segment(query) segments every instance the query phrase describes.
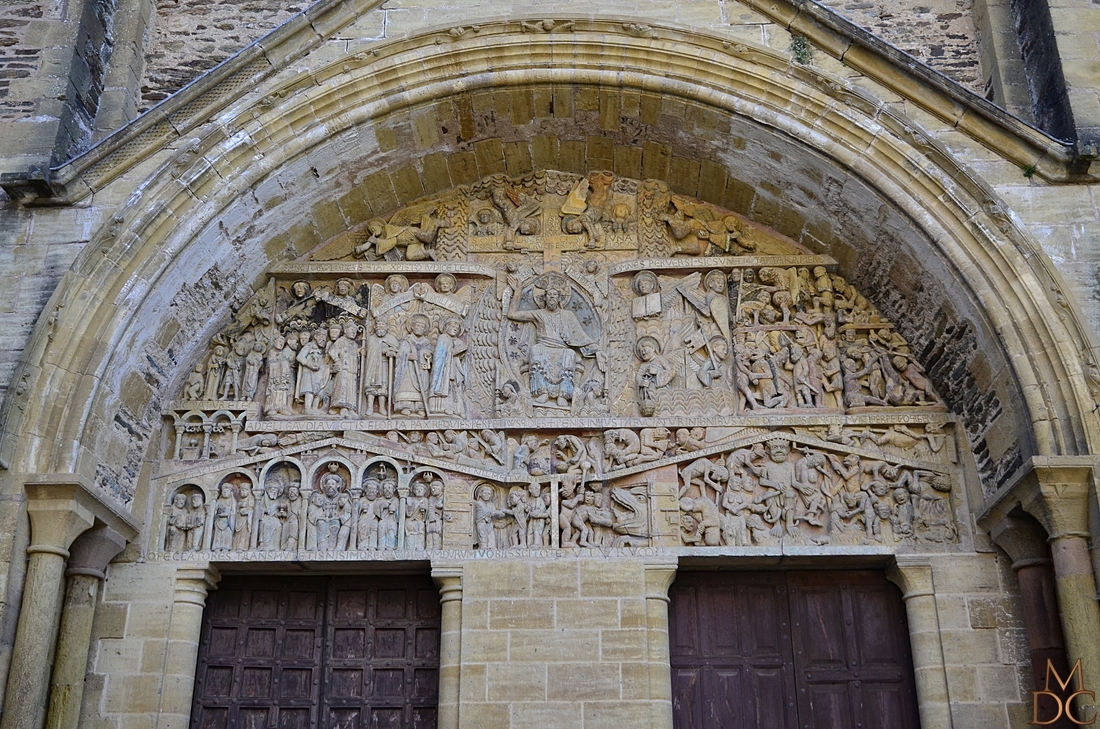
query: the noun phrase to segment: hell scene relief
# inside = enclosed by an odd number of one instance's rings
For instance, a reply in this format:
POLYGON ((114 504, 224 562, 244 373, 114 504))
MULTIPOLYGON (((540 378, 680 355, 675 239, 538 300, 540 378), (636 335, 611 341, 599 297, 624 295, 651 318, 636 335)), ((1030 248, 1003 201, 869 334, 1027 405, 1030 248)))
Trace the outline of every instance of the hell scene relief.
POLYGON ((597 172, 584 176, 548 171, 521 178, 494 176, 354 226, 295 262, 276 264, 265 284, 229 316, 189 372, 165 415, 171 425, 158 480, 164 492, 162 554, 214 553, 225 559, 281 554, 383 556, 396 550, 605 549, 619 547, 745 548, 778 545, 950 545, 958 540, 954 422, 903 335, 837 271, 837 263, 739 215, 672 192, 664 183, 597 172))

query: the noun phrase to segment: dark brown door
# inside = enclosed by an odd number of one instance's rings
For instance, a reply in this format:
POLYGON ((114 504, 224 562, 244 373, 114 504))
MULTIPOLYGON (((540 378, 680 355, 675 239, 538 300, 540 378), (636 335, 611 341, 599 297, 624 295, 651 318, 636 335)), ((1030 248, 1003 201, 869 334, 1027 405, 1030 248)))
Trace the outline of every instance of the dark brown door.
POLYGON ((294 580, 278 577, 226 579, 210 597, 204 618, 191 721, 191 729, 424 729, 435 726, 438 680, 439 612, 438 593, 429 578, 389 577, 361 578, 332 577, 294 580))
POLYGON ((919 728, 907 628, 899 592, 878 572, 823 571, 811 573, 682 573, 670 591, 670 639, 675 727, 681 729, 915 729, 919 728))

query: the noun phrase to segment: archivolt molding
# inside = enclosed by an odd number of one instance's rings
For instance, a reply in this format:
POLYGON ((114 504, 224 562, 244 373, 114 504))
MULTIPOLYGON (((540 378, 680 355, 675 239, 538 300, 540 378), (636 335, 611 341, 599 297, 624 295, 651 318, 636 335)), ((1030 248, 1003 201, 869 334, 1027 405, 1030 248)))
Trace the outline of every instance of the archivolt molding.
POLYGON ((118 406, 114 386, 124 345, 137 330, 152 328, 140 315, 143 309, 171 298, 176 288, 164 275, 206 227, 232 206, 243 193, 324 141, 348 129, 417 104, 475 90, 548 83, 575 84, 663 93, 751 119, 795 140, 859 176, 909 216, 959 272, 1007 350, 1032 423, 1033 434, 1020 434, 1039 454, 1076 454, 1092 451, 1098 435, 1083 363, 1092 346, 1076 312, 1050 300, 1063 285, 1040 248, 998 201, 994 193, 908 118, 834 76, 801 66, 771 50, 666 28, 639 35, 622 21, 578 21, 569 32, 529 33, 516 23, 489 24, 455 34, 442 30, 378 47, 378 54, 357 54, 262 85, 205 126, 156 172, 135 186, 130 199, 95 238, 62 281, 27 350, 23 381, 9 401, 3 454, 16 472, 94 471, 118 406))

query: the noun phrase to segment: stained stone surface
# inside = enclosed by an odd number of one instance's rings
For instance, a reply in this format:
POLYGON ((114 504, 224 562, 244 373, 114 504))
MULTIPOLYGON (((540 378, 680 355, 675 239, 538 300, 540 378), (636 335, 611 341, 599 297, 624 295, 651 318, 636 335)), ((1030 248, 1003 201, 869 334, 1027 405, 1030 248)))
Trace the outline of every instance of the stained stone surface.
POLYGON ((836 262, 728 210, 671 192, 665 183, 594 171, 586 176, 549 170, 521 177, 496 176, 415 202, 384 218, 372 218, 332 237, 297 261, 275 265, 265 285, 217 332, 165 414, 172 426, 160 479, 166 516, 158 550, 168 555, 247 553, 250 559, 320 559, 337 552, 607 548, 658 546, 712 547, 956 544, 954 421, 900 332, 836 271, 836 262))

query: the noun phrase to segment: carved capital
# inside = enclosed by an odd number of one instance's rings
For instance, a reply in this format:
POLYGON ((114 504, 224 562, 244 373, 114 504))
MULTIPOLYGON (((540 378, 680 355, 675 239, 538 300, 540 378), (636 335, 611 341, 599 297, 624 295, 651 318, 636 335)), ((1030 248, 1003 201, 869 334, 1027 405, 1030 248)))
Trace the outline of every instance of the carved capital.
POLYGON ((104 525, 97 525, 84 532, 73 542, 70 552, 69 566, 66 575, 89 575, 103 580, 105 570, 110 561, 124 549, 128 540, 123 535, 111 528, 104 525))
POLYGON ((908 601, 914 598, 934 595, 934 584, 931 564, 926 558, 903 555, 897 555, 894 563, 887 568, 886 577, 902 590, 904 600, 908 601))
POLYGON ((660 600, 664 602, 669 602, 668 591, 675 577, 678 565, 676 558, 667 560, 648 562, 645 565, 646 598, 660 600))
POLYGON ((177 570, 174 602, 180 603, 190 603, 205 608, 205 601, 210 591, 215 590, 221 577, 220 572, 212 565, 203 566, 192 566, 182 567, 177 570))
POLYGON ((108 527, 125 539, 132 539, 138 532, 136 520, 93 492, 76 474, 42 474, 28 477, 25 486, 27 509, 31 524, 31 544, 27 553, 46 552, 69 558, 69 548, 77 537, 98 523, 108 527))
POLYGON ((463 570, 461 565, 433 565, 431 572, 432 578, 440 590, 440 602, 445 603, 456 601, 461 601, 463 592, 462 581, 463 570))
POLYGON ((1088 515, 1088 500, 1095 476, 1095 458, 1091 456, 1035 456, 1019 471, 1014 483, 1002 491, 992 503, 987 505, 985 512, 978 521, 981 526, 991 531, 1015 509, 1021 508, 1036 518, 1046 531, 1051 541, 1066 538, 1089 538, 1088 515))
POLYGON ((1051 564, 1047 544, 1047 534, 1038 522, 1026 515, 1003 517, 992 529, 991 535, 995 543, 1003 549, 1013 560, 1012 569, 1017 570, 1025 567, 1042 564, 1051 564))
POLYGON ((1021 500, 1021 506, 1041 522, 1053 540, 1069 537, 1089 538, 1088 513, 1088 496, 1093 477, 1093 460, 1068 457, 1033 457, 1031 470, 1023 479, 1028 486, 1026 492, 1027 500, 1021 500))

